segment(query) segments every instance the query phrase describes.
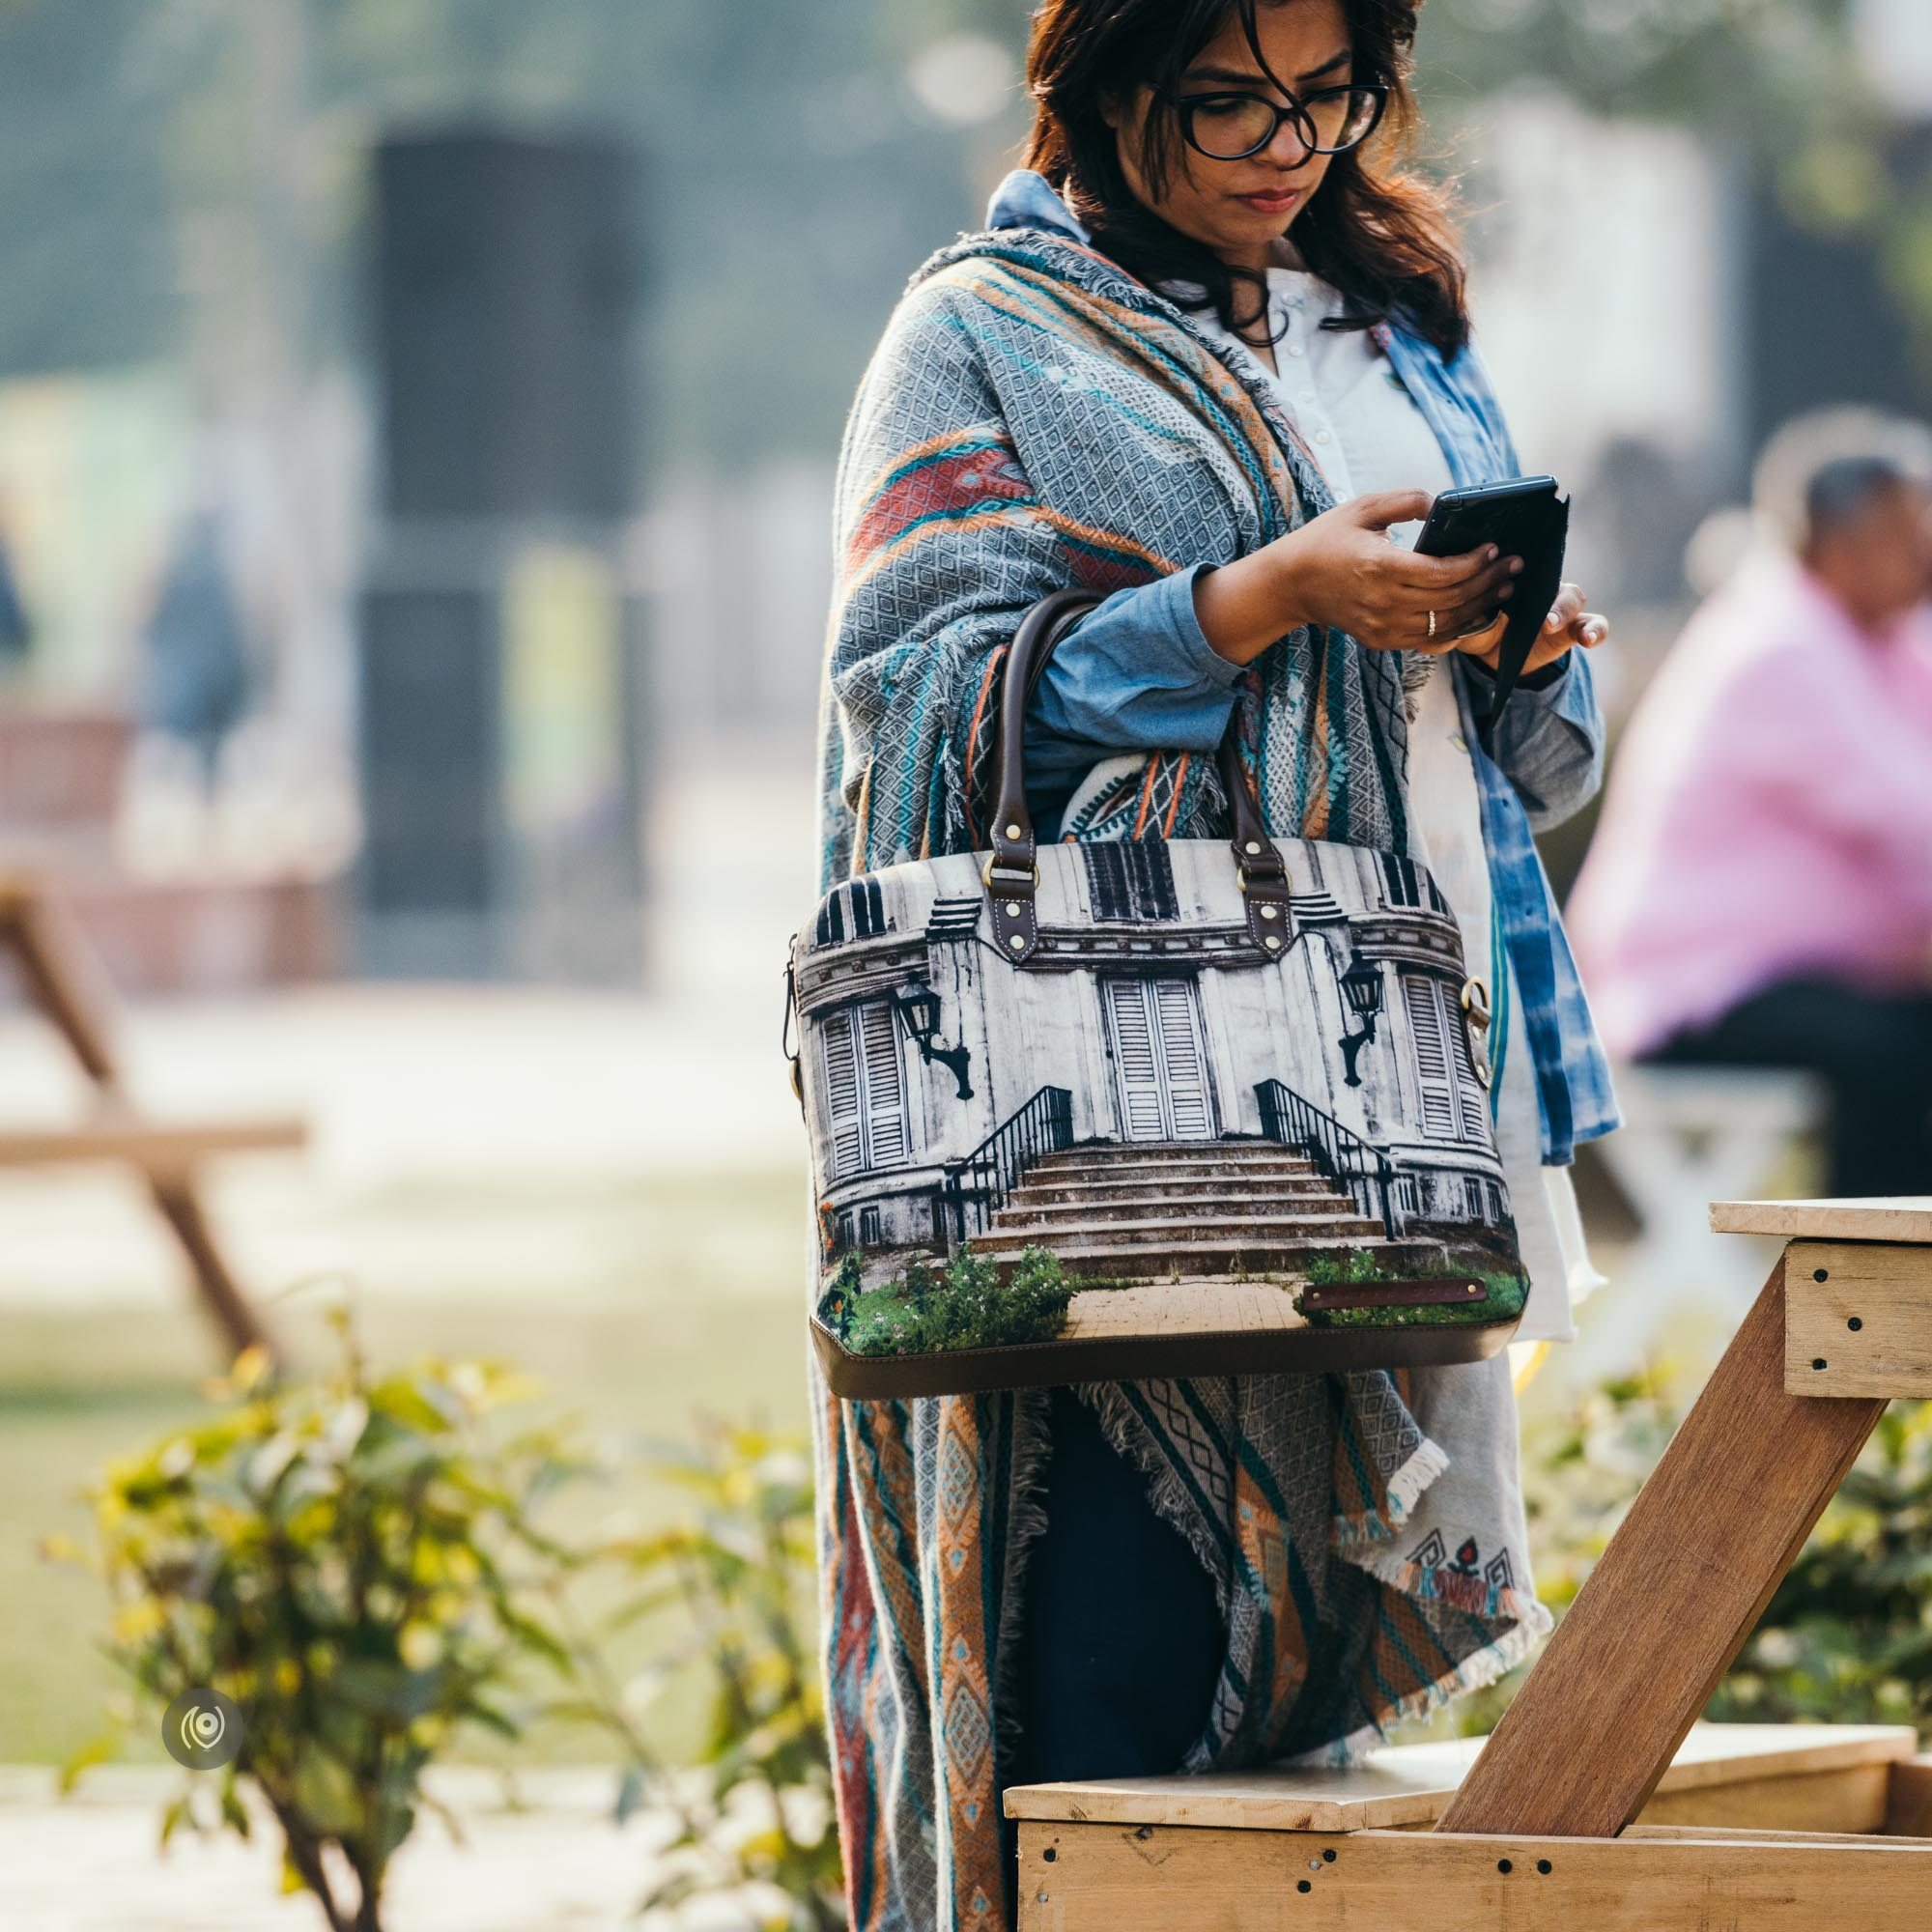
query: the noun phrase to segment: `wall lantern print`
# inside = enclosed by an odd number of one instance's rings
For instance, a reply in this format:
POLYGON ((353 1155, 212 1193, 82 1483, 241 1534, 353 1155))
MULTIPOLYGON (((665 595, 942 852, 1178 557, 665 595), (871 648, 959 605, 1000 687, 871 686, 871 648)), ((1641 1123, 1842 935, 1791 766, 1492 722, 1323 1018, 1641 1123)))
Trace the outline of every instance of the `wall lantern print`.
POLYGON ((1363 1024, 1361 1032, 1347 1035, 1338 1042, 1345 1056, 1345 1084, 1350 1088, 1362 1085, 1357 1069, 1357 1061, 1362 1047, 1376 1038, 1377 1020, 1383 1004, 1383 981, 1380 967, 1358 956, 1340 977, 1340 985, 1350 1010, 1363 1024))
POLYGON ((939 996, 923 982, 916 981, 895 990, 892 999, 908 1037, 918 1048, 925 1065, 942 1064, 952 1069, 957 1083, 957 1097, 964 1101, 974 1096, 966 1074, 971 1053, 964 1045, 949 1048, 934 1044, 942 1009, 939 996))

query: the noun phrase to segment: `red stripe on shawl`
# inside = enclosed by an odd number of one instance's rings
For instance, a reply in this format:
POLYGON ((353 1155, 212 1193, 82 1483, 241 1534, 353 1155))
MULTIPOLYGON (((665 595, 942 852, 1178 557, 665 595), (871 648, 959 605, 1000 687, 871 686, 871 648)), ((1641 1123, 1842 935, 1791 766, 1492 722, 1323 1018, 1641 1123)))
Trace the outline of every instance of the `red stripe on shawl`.
POLYGON ((1139 838, 1143 836, 1148 815, 1151 807, 1153 787, 1160 766, 1160 759, 1157 753, 1149 757, 1132 837, 1139 838))
POLYGON ((989 504, 1030 499, 1035 493, 1012 454, 1009 442, 999 448, 974 448, 918 464, 880 490, 865 506, 848 540, 846 561, 848 572, 863 564, 865 559, 897 540, 915 523, 933 514, 989 504))
POLYGON ((1174 831, 1191 753, 1183 753, 1175 768, 1172 781, 1174 792, 1162 828, 1163 838, 1173 838, 1174 831))
MULTIPOLYGON (((873 1634, 874 1606, 866 1566, 860 1555, 860 1531, 852 1488, 841 1469, 838 1514, 839 1549, 836 1569, 842 1599, 832 1636, 830 1676, 834 1693, 828 1715, 841 1862, 846 1878, 847 1914, 855 1927, 859 1924, 857 1873, 875 1864, 874 1851, 879 1835, 868 1758, 876 1686, 867 1675, 867 1651, 873 1634), (861 1710, 847 1711, 839 1694, 845 1687, 864 1684, 861 1710)), ((883 1870, 874 1870, 872 1891, 875 1911, 885 1897, 883 1870)))

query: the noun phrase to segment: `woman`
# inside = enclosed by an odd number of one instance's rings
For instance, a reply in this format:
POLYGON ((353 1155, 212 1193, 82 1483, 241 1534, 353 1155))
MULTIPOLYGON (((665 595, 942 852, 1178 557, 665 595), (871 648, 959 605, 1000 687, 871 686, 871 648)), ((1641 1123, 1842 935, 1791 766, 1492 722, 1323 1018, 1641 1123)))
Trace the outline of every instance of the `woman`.
MULTIPOLYGON (((1065 838, 1223 836, 1211 750, 1234 708, 1270 829, 1405 850, 1428 861, 1496 992, 1495 1119, 1533 1289, 1528 1334, 1568 1334, 1568 1291, 1587 1277, 1563 1172, 1577 1143, 1615 1124, 1603 1061, 1530 836, 1595 789, 1603 733, 1580 654, 1608 629, 1566 583, 1487 756, 1477 743, 1515 558, 1421 559, 1390 537, 1442 487, 1516 474, 1519 465, 1468 335, 1461 271, 1435 191, 1395 170, 1416 8, 1405 0, 1046 0, 1035 16, 1028 74, 1037 112, 1026 161, 996 193, 986 230, 940 250, 915 274, 866 374, 841 447, 837 595, 824 716, 824 881, 984 841, 992 691, 1018 619, 1037 598, 1069 583, 1111 592, 1065 639, 1028 713, 1037 820, 1065 838)), ((1480 1368, 1339 1378, 1254 1377, 900 1403, 819 1404, 829 1717, 854 1925, 995 1925, 1009 1912, 998 1790, 1018 1778, 1203 1770, 1341 1747, 1499 1674, 1548 1628, 1527 1573, 1509 1377, 1503 1360, 1480 1368)))

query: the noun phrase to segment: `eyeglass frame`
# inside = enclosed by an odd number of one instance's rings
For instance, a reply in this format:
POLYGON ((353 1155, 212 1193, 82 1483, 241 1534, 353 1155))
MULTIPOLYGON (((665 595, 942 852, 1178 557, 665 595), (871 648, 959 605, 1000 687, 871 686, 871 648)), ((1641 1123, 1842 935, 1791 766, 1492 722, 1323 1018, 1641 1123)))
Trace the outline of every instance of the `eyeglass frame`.
POLYGON ((1248 158, 1271 146, 1284 122, 1293 121, 1307 156, 1344 154, 1363 144, 1376 130, 1385 113, 1390 90, 1385 82, 1352 81, 1316 90, 1307 99, 1311 101, 1338 94, 1367 93, 1376 97, 1376 110, 1364 131, 1341 148, 1323 148, 1311 138, 1313 128, 1307 114, 1307 103, 1290 93, 1288 106, 1280 106, 1264 96, 1239 89, 1224 88, 1186 95, 1164 89, 1161 95, 1176 111, 1183 141, 1206 158, 1230 161, 1248 158), (1238 156, 1215 155, 1202 145, 1194 130, 1194 108, 1202 102, 1230 99, 1252 100, 1273 112, 1274 120, 1265 137, 1238 156))

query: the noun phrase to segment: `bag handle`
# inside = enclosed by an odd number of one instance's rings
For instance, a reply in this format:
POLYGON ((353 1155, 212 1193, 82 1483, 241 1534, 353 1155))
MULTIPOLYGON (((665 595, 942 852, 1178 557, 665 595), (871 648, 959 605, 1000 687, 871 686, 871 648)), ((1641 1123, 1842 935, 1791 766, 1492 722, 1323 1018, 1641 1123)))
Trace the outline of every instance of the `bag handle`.
MULTIPOLYGON (((1048 594, 1028 609, 1013 639, 1006 669, 999 712, 997 765, 1001 783, 982 877, 992 909, 997 943, 1009 958, 1023 964, 1037 948, 1036 906, 1038 871, 1035 831, 1026 803, 1024 735, 1027 707, 1054 650, 1080 615, 1102 601, 1102 592, 1066 587, 1048 594)), ((1285 862, 1265 828, 1238 753, 1238 713, 1231 716, 1215 755, 1231 810, 1231 846, 1243 891, 1250 939, 1264 952, 1277 955, 1287 944, 1289 884, 1285 862)))

